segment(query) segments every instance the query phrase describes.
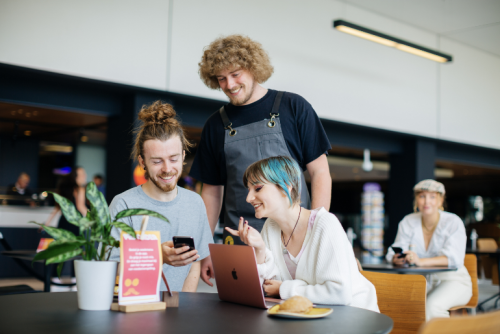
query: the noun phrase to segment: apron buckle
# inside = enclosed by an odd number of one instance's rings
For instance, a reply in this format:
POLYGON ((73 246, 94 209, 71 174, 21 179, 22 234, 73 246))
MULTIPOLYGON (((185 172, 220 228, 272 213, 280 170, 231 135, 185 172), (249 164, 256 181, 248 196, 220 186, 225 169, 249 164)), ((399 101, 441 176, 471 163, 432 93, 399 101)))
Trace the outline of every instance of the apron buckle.
POLYGON ((279 116, 279 113, 277 114, 270 113, 271 117, 271 119, 267 124, 268 127, 270 128, 274 128, 276 124, 275 119, 274 121, 275 117, 279 116))
POLYGON ((232 125, 232 123, 231 123, 224 129, 229 130, 230 130, 229 135, 231 136, 235 136, 237 134, 237 130, 236 130, 231 127, 232 125))

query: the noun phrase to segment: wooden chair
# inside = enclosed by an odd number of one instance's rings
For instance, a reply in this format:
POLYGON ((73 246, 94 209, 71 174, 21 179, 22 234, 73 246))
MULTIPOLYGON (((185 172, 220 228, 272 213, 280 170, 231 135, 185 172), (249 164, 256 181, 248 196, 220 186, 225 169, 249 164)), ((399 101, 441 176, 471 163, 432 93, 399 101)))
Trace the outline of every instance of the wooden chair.
POLYGON ((404 333, 416 333, 425 320, 426 286, 426 281, 424 276, 420 275, 409 275, 389 274, 365 271, 360 272, 365 277, 375 286, 380 312, 392 318, 394 322, 393 334, 404 333))
MULTIPOLYGON (((478 304, 478 288, 477 265, 477 257, 473 254, 465 254, 464 265, 468 271, 471 278, 472 284, 472 296, 468 303, 465 305, 453 307, 448 311, 453 311, 462 310, 462 314, 466 313, 466 309, 470 309, 475 310, 478 304)), ((451 315, 455 312, 450 312, 451 315)))
MULTIPOLYGON (((480 257, 483 267, 488 274, 485 276, 490 277, 491 276, 493 285, 499 285, 498 268, 498 264, 496 259, 491 258, 487 255, 481 255, 480 257)), ((498 245, 494 238, 477 238, 477 244, 478 250, 483 251, 497 251, 498 245)))
POLYGON ((498 334, 500 331, 500 311, 496 311, 473 316, 449 318, 434 318, 421 327, 418 333, 421 334, 464 334, 468 333, 489 334, 498 334))

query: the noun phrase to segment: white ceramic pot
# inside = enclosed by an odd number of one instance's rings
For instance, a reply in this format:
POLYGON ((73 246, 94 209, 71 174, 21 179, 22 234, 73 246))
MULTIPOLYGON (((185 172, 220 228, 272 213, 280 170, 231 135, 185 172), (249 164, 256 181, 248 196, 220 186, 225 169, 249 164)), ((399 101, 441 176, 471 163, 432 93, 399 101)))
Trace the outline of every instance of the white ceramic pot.
POLYGON ((83 310, 109 310, 112 302, 116 276, 117 262, 111 261, 92 261, 74 260, 76 278, 78 302, 78 307, 83 310))

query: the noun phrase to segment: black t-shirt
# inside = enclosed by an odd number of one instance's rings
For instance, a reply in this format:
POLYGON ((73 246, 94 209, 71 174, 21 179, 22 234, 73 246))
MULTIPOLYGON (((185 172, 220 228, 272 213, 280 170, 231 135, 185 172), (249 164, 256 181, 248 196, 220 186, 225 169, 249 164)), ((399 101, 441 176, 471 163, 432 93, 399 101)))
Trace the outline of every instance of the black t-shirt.
MULTIPOLYGON (((279 109, 279 117, 285 142, 291 155, 305 171, 307 165, 329 150, 331 146, 321 123, 316 113, 310 104, 302 97, 292 93, 284 92, 279 109)), ((204 183, 212 185, 226 185, 226 164, 224 150, 224 141, 225 129, 218 109, 206 122, 203 129, 200 142, 190 172, 190 176, 204 183)), ((241 106, 235 106, 229 103, 224 106, 229 119, 232 123, 232 128, 236 129, 240 126, 271 118, 270 115, 277 91, 269 89, 265 96, 252 104, 241 106)))

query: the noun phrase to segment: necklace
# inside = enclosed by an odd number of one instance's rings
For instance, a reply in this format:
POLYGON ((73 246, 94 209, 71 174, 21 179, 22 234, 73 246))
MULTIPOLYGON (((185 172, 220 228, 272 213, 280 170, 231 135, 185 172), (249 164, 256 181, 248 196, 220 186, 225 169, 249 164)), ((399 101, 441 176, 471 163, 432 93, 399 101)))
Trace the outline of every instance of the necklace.
POLYGON ((423 219, 421 219, 421 224, 424 230, 428 232, 428 233, 432 233, 436 228, 439 222, 439 215, 436 223, 431 229, 430 229, 426 227, 423 221, 423 219))
POLYGON ((287 242, 285 244, 284 238, 283 231, 281 231, 281 235, 283 243, 285 247, 283 250, 283 254, 287 254, 288 252, 287 247, 290 241, 296 227, 299 221, 301 213, 301 208, 300 206, 299 213, 299 214, 295 225, 289 238, 287 242))

